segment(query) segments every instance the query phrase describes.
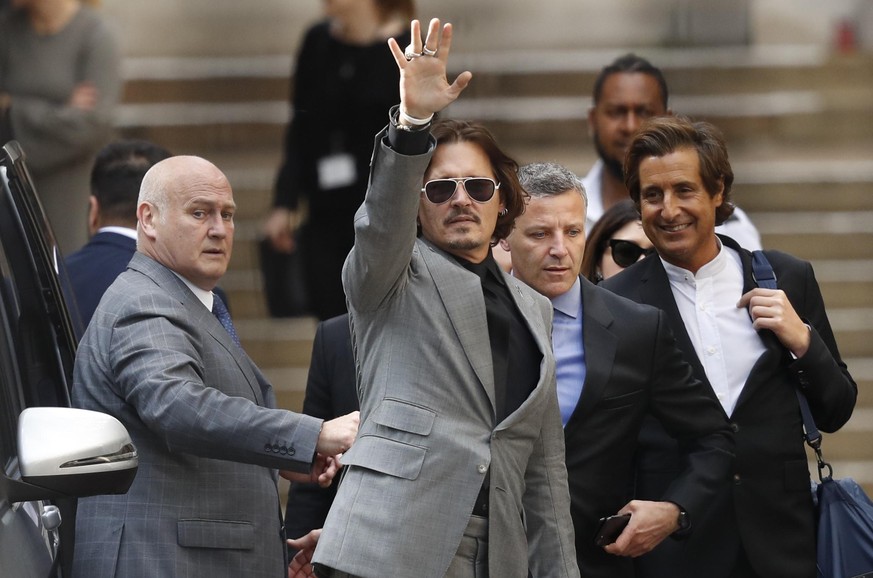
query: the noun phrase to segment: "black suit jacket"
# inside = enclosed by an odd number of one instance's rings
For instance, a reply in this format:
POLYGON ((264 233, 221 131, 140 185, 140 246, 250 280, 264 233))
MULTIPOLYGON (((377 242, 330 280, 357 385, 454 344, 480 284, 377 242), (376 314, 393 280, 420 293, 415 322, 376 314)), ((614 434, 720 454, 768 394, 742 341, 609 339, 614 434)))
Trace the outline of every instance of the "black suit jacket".
POLYGON ((592 284, 582 278, 583 335, 586 363, 586 376, 581 396, 565 428, 566 456, 580 574, 586 577, 630 577, 634 575, 631 559, 609 555, 593 543, 598 519, 615 513, 628 502, 632 490, 634 458, 639 433, 646 416, 652 416, 683 444, 685 465, 654 499, 672 501, 684 508, 693 520, 702 515, 720 482, 727 477, 731 461, 732 437, 720 406, 707 394, 703 385, 692 377, 692 370, 677 347, 664 313, 654 308, 629 301, 592 284))
POLYGON ((66 258, 65 263, 82 327, 87 327, 99 302, 106 290, 127 267, 136 249, 136 240, 118 233, 102 232, 93 236, 86 245, 66 258))
MULTIPOLYGON (((633 458, 639 431, 645 415, 654 414, 685 446, 689 467, 675 474, 675 482, 658 498, 676 502, 688 511, 692 519, 704 509, 720 479, 726 478, 731 460, 731 435, 721 409, 705 392, 702 384, 691 377, 691 369, 676 346, 663 312, 623 299, 581 278, 584 315, 583 337, 586 354, 586 379, 579 402, 564 431, 572 513, 580 572, 587 578, 617 578, 634 576, 631 559, 609 555, 593 544, 598 518, 614 514, 629 501, 632 490, 633 458)), ((319 324, 314 343, 303 412, 327 420, 359 409, 355 387, 354 362, 347 314, 319 324)), ((292 484, 286 512, 286 534, 295 538, 323 524, 335 493, 335 484, 325 490, 313 484, 292 484)))
MULTIPOLYGON (((799 385, 808 399, 818 428, 829 433, 838 429, 851 417, 858 389, 841 358, 826 314, 822 297, 810 264, 781 252, 765 251, 781 287, 801 318, 810 326, 811 343, 806 355, 794 361, 772 332, 761 332, 767 350, 752 369, 730 420, 735 437, 735 457, 731 476, 721 480, 716 497, 703 517, 693 519, 694 530, 689 539, 681 543, 665 541, 654 552, 639 559, 638 577, 720 577, 728 575, 741 547, 758 574, 770 578, 812 578, 816 577, 813 505, 801 421, 795 390, 799 385)), ((708 384, 707 377, 693 347, 677 307, 660 257, 654 254, 603 283, 609 289, 641 303, 653 305, 666 312, 677 340, 697 378, 708 384)), ((659 495, 681 463, 677 449, 657 423, 647 422, 640 437, 636 497, 644 499, 659 495)), ((739 252, 745 275, 744 293, 756 287, 751 275, 751 254, 726 237, 720 236, 723 245, 739 252)), ((707 389, 712 399, 716 399, 710 385, 707 389)))
MULTIPOLYGON (((344 314, 319 323, 314 341, 302 413, 328 420, 359 409, 356 387, 354 358, 351 343, 348 314, 344 314)), ((299 538, 313 529, 322 527, 336 492, 337 480, 329 488, 322 488, 315 484, 293 483, 289 491, 285 517, 286 535, 290 538, 299 538)))

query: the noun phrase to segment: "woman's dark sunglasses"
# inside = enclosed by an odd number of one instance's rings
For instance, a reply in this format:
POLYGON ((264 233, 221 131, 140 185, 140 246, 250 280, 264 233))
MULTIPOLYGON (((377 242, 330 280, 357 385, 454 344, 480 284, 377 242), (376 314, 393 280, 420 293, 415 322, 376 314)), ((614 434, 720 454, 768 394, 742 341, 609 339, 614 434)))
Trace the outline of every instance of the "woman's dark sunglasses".
POLYGON ((427 182, 421 190, 432 204, 442 204, 450 200, 454 195, 459 184, 463 184, 465 191, 471 199, 479 203, 484 203, 490 200, 500 185, 490 178, 480 177, 467 177, 463 178, 455 178, 435 179, 427 182))
POLYGON ((608 244, 611 249, 612 258, 615 263, 622 268, 626 268, 638 261, 642 255, 650 255, 655 251, 654 247, 646 249, 644 249, 632 241, 617 239, 609 239, 608 244))

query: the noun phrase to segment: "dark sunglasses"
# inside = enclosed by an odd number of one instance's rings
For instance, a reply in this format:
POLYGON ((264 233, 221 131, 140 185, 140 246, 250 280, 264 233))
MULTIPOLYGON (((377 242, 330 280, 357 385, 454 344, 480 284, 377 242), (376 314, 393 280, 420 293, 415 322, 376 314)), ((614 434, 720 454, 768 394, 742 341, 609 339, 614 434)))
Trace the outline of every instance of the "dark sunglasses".
POLYGON ((427 182, 421 190, 432 204, 442 204, 450 200, 454 195, 459 184, 463 184, 465 191, 471 199, 479 203, 484 203, 490 200, 500 185, 492 179, 483 177, 466 177, 462 178, 453 178, 435 179, 427 182))
POLYGON ((631 241, 619 239, 609 239, 608 244, 611 249, 612 258, 615 263, 622 268, 626 268, 638 261, 643 254, 647 256, 655 252, 655 247, 644 249, 635 243, 631 241))

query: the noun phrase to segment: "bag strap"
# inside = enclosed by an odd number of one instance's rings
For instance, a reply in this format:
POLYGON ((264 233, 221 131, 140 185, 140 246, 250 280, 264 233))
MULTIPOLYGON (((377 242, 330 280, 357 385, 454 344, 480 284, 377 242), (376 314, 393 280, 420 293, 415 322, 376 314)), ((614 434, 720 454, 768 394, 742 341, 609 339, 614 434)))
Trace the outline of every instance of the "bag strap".
MULTIPOLYGON (((812 448, 816 455, 819 474, 819 479, 823 481, 832 477, 832 468, 830 464, 824 461, 821 449, 822 435, 816 425, 810 409, 808 401, 803 393, 799 388, 794 388, 798 401, 803 421, 804 437, 807 444, 812 448), (823 473, 827 469, 827 476, 823 473)), ((773 289, 778 289, 775 273, 763 251, 757 250, 752 252, 752 273, 753 279, 758 287, 773 289)))

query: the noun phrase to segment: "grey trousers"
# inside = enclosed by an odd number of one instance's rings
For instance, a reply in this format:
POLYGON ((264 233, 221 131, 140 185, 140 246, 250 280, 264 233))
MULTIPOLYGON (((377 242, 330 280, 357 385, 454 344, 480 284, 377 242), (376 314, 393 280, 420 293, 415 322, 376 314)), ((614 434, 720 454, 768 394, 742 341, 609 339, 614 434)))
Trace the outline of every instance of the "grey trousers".
MULTIPOLYGON (((488 578, 488 519, 480 516, 471 516, 463 535, 458 549, 444 578, 488 578)), ((360 578, 355 575, 333 569, 330 569, 329 573, 325 575, 331 578, 360 578)), ((324 575, 319 571, 318 576, 324 575)))

